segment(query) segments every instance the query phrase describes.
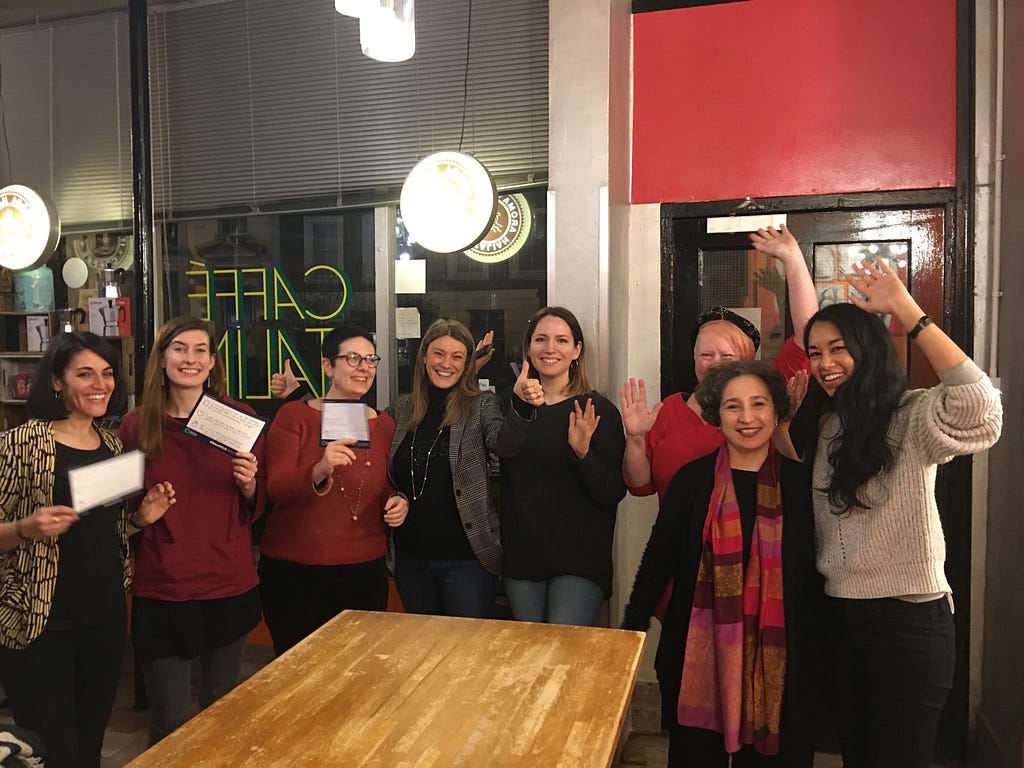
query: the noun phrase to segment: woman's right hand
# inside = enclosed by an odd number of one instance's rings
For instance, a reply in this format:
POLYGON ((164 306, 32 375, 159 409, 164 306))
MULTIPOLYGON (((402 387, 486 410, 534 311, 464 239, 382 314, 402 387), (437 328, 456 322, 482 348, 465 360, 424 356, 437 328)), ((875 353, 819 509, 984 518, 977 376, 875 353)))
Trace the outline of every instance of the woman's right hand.
POLYGON ((16 522, 19 535, 24 539, 43 539, 64 534, 79 518, 79 514, 73 508, 62 505, 40 507, 30 515, 16 522))
POLYGON ((622 418, 627 437, 644 438, 652 428, 663 405, 660 401, 652 409, 648 409, 645 384, 643 379, 630 378, 624 385, 620 393, 620 401, 622 418))
POLYGON ((321 476, 326 477, 331 475, 336 466, 348 466, 354 463, 356 459, 356 455, 350 446, 359 441, 353 438, 333 440, 325 446, 322 457, 317 463, 315 469, 319 469, 321 476))

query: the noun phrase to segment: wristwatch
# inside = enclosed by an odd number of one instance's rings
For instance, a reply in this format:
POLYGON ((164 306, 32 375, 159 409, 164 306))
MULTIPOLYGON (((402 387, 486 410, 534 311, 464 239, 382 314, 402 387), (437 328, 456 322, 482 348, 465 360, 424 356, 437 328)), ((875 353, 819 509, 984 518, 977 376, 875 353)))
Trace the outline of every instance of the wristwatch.
POLYGON ((926 314, 921 317, 913 328, 908 332, 908 336, 911 340, 915 340, 919 334, 924 328, 933 323, 932 318, 926 314))

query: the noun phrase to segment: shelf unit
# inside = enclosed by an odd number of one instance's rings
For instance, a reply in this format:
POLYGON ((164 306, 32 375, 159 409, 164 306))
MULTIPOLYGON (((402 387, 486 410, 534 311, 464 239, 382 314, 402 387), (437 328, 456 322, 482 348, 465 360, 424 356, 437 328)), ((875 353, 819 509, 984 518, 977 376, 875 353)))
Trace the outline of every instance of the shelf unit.
POLYGON ((0 313, 0 430, 5 430, 25 422, 28 418, 28 411, 25 399, 18 396, 17 388, 20 382, 27 391, 27 380, 35 373, 39 360, 43 357, 44 351, 29 351, 29 326, 35 318, 45 319, 48 330, 53 328, 53 318, 49 312, 16 312, 6 311, 0 313))

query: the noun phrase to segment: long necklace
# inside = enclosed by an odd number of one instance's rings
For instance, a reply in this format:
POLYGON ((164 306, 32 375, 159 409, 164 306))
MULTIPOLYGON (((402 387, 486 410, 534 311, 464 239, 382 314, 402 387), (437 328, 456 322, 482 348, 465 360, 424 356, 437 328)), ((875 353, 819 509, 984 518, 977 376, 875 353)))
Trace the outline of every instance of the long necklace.
POLYGON ((352 520, 357 522, 360 508, 365 480, 368 472, 368 469, 372 464, 369 457, 369 449, 366 449, 366 455, 358 486, 356 503, 353 505, 345 492, 344 479, 339 476, 339 489, 349 509, 352 520))
POLYGON ((424 463, 424 471, 423 478, 418 491, 416 491, 414 451, 416 434, 418 430, 414 430, 413 436, 410 442, 410 474, 412 497, 413 501, 417 500, 422 497, 427 481, 430 458, 439 439, 444 430, 443 426, 438 432, 428 450, 424 463))

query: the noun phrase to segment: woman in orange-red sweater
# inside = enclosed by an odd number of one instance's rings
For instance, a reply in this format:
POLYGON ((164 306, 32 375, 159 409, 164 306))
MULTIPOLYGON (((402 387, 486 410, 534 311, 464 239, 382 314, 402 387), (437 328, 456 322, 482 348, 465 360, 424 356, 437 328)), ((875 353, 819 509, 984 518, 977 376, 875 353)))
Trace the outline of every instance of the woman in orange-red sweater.
MULTIPOLYGON (((354 447, 354 440, 336 440, 321 448, 321 399, 291 402, 281 408, 271 427, 267 443, 268 493, 275 506, 261 541, 260 578, 264 614, 277 655, 284 652, 345 609, 383 610, 387 607, 388 575, 385 560, 388 527, 402 525, 409 507, 406 498, 392 490, 387 478, 387 454, 395 427, 393 419, 368 407, 370 448, 354 447)), ((322 366, 331 382, 326 399, 361 400, 371 388, 379 361, 371 335, 356 326, 341 325, 326 335, 322 348, 322 366)))

